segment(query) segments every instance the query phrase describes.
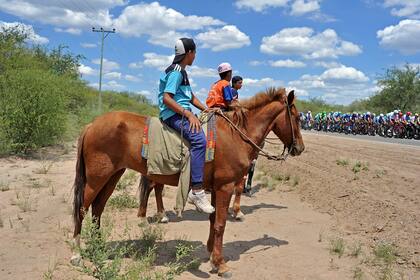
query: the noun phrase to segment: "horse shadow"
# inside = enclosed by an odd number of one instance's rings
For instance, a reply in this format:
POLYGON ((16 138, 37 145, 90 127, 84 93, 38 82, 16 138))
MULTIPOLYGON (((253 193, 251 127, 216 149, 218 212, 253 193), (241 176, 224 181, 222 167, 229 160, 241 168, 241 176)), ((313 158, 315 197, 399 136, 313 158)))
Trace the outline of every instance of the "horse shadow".
MULTIPOLYGON (((182 218, 179 218, 174 212, 170 211, 166 212, 167 216, 172 224, 174 221, 175 223, 183 221, 208 221, 209 219, 209 215, 207 214, 196 211, 197 210, 187 209, 189 210, 185 210, 182 214, 182 218)), ((246 215, 247 215, 251 214, 257 210, 262 209, 285 209, 289 208, 286 206, 271 204, 263 203, 259 203, 259 204, 249 206, 243 205, 241 205, 241 211, 246 215)))
MULTIPOLYGON (((154 266, 165 266, 176 261, 176 251, 180 244, 187 246, 191 246, 195 248, 190 257, 191 260, 195 258, 201 263, 209 261, 209 254, 206 245, 199 241, 178 240, 159 241, 155 243, 156 247, 156 258, 154 262, 154 266)), ((233 241, 224 244, 223 249, 226 262, 239 260, 242 254, 249 254, 267 250, 289 244, 288 241, 275 238, 264 234, 263 237, 252 240, 244 241, 233 241), (256 247, 263 247, 253 251, 250 250, 256 247)), ((139 239, 141 240, 133 240, 111 241, 106 244, 116 252, 117 252, 123 248, 130 248, 131 254, 124 257, 130 257, 134 253, 140 256, 145 254, 149 248, 154 247, 146 241, 139 239)), ((207 272, 198 269, 187 270, 198 278, 210 278, 211 271, 207 272)))
POLYGON ((257 210, 262 209, 285 209, 289 208, 286 206, 271 204, 263 203, 259 203, 259 204, 247 206, 248 205, 241 205, 241 211, 246 215, 250 214, 257 210))

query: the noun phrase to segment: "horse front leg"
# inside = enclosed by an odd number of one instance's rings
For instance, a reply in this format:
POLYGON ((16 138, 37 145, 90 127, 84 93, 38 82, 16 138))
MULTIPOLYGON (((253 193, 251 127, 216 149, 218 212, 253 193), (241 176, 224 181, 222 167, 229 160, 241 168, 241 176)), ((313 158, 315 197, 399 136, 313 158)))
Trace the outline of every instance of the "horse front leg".
POLYGON ((212 253, 210 259, 213 269, 217 269, 218 275, 225 277, 230 277, 231 275, 230 268, 226 264, 223 255, 223 237, 225 229, 229 206, 234 187, 234 183, 222 186, 220 189, 215 191, 216 198, 216 215, 214 225, 214 241, 212 253))
POLYGON ((243 192, 246 179, 246 175, 239 183, 235 185, 235 196, 233 204, 233 211, 232 215, 235 220, 242 221, 244 220, 244 215, 240 209, 240 203, 241 195, 243 192))
POLYGON ((155 196, 157 207, 157 218, 159 223, 167 223, 169 222, 169 218, 166 216, 162 198, 163 196, 163 191, 164 185, 162 184, 157 183, 153 183, 154 185, 155 196))

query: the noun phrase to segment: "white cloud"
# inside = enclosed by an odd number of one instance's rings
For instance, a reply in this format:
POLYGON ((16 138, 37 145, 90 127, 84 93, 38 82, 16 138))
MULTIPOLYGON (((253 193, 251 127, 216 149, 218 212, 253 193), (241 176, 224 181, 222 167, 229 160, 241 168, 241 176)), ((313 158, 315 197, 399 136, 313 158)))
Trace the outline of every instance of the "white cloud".
POLYGON ((88 66, 81 64, 78 68, 78 70, 81 75, 92 76, 96 75, 98 74, 96 70, 88 66))
POLYGON ((356 44, 340 39, 337 34, 333 29, 327 29, 320 33, 315 34, 313 29, 306 27, 301 27, 299 28, 286 28, 271 36, 263 37, 261 46, 260 47, 261 52, 269 54, 292 55, 299 55, 307 59, 334 58, 345 55, 356 55, 362 52, 361 48, 356 44))
POLYGON ((352 67, 341 65, 339 67, 325 70, 321 75, 302 75, 300 79, 291 81, 288 83, 288 87, 296 89, 307 93, 312 96, 316 95, 326 99, 329 102, 333 102, 343 104, 348 104, 356 99, 365 98, 375 92, 375 86, 363 72, 352 67))
POLYGON ((196 36, 197 41, 202 44, 202 48, 209 48, 214 51, 220 51, 230 49, 240 48, 251 44, 250 38, 244 33, 239 30, 236 26, 232 25, 227 25, 223 27, 218 29, 212 29, 206 32, 200 33, 196 36))
POLYGON ((55 29, 54 27, 54 31, 64 33, 68 33, 74 35, 80 35, 82 32, 82 30, 78 28, 68 28, 64 29, 56 27, 55 29))
POLYGON ((52 25, 56 27, 58 32, 69 32, 73 34, 78 34, 82 31, 93 26, 108 28, 116 28, 118 33, 124 36, 133 37, 149 36, 149 43, 173 48, 174 39, 186 35, 185 30, 201 30, 213 26, 223 25, 224 22, 208 16, 185 15, 173 9, 163 6, 157 2, 128 5, 128 0, 93 0, 89 1, 81 0, 64 1, 44 0, 2 0, 0 3, 0 11, 28 20, 52 25), (117 17, 110 13, 111 9, 118 6, 125 6, 117 17))
MULTIPOLYGON (((261 0, 236 0, 235 5, 240 9, 250 9, 256 12, 264 12, 272 8, 284 8, 290 15, 295 16, 299 16, 310 13, 315 13, 319 16, 326 16, 320 13, 320 2, 323 0, 261 0)), ((317 18, 323 20, 325 19, 317 18)))
POLYGON ((265 65, 265 63, 266 62, 262 61, 253 60, 248 63, 252 66, 256 66, 265 65))
POLYGON ((173 48, 175 45, 176 41, 180 38, 187 37, 191 37, 189 34, 185 33, 181 33, 174 31, 169 31, 165 33, 153 34, 152 34, 148 41, 150 43, 155 45, 159 45, 164 47, 173 48))
POLYGON ((260 79, 244 78, 243 81, 243 86, 246 90, 247 87, 251 87, 263 89, 274 86, 276 87, 280 86, 283 82, 278 80, 274 80, 274 79, 270 77, 267 77, 260 79))
POLYGON ((384 6, 388 8, 392 8, 391 13, 392 15, 400 17, 404 17, 412 19, 420 19, 420 1, 416 0, 385 0, 384 2, 384 6))
POLYGON ((114 79, 121 79, 122 75, 120 72, 109 72, 105 74, 104 73, 104 78, 107 79, 111 80, 114 79))
POLYGON ((109 9, 118 6, 126 4, 124 0, 98 0, 88 1, 80 0, 64 1, 46 0, 42 1, 38 0, 2 0, 0 3, 0 10, 6 13, 8 13, 27 20, 39 22, 46 24, 51 24, 60 27, 65 27, 84 28, 97 25, 99 26, 108 27, 112 26, 112 17, 109 12, 109 9))
POLYGON ((325 99, 323 100, 328 101, 332 99, 336 99, 338 96, 338 94, 331 93, 327 93, 327 94, 322 95, 322 99, 325 99))
MULTIPOLYGON (((113 61, 110 61, 105 58, 103 60, 103 73, 107 73, 112 71, 114 70, 118 70, 120 68, 118 63, 113 61)), ((98 65, 100 65, 100 59, 95 59, 91 62, 98 65)))
POLYGON ((148 35, 151 36, 149 40, 150 43, 173 48, 175 39, 185 34, 179 32, 186 30, 200 30, 206 27, 215 26, 224 24, 223 22, 208 16, 185 15, 173 9, 161 5, 157 2, 151 3, 142 3, 125 7, 120 16, 114 20, 114 24, 120 34, 131 37, 140 37, 144 35, 148 35))
POLYGON ((197 85, 194 80, 194 79, 189 77, 190 86, 193 88, 197 87, 197 85))
POLYGON ((165 55, 161 55, 154 53, 144 53, 143 55, 145 59, 142 63, 142 65, 149 67, 155 68, 159 70, 163 70, 170 65, 171 65, 174 57, 174 55, 168 55, 170 56, 165 55))
POLYGON ((96 48, 97 46, 96 44, 92 43, 81 43, 80 45, 84 48, 96 48))
POLYGON ((342 82, 346 81, 353 82, 351 83, 358 82, 365 82, 369 81, 369 80, 368 76, 367 78, 364 73, 352 67, 340 66, 342 67, 336 68, 332 68, 327 70, 323 73, 321 74, 320 78, 325 81, 331 81, 329 82, 338 81, 342 82))
POLYGON ((150 96, 152 93, 148 90, 141 90, 136 93, 146 96, 150 96))
POLYGON ((126 87, 124 85, 120 84, 116 81, 114 80, 112 80, 108 82, 103 84, 103 88, 106 89, 118 91, 124 90, 126 87))
POLYGON ((205 88, 201 88, 199 91, 195 91, 194 93, 197 97, 206 98, 207 98, 209 90, 205 88))
POLYGON ((0 21, 0 32, 5 29, 14 28, 18 29, 18 30, 27 34, 27 41, 36 44, 46 44, 50 41, 45 37, 43 37, 35 33, 35 32, 32 26, 18 22, 6 22, 0 21))
POLYGON ((410 63, 409 66, 413 68, 419 68, 420 70, 420 63, 410 63))
POLYGON ((317 66, 329 69, 330 68, 336 68, 341 66, 342 64, 339 63, 334 61, 316 61, 315 60, 314 65, 317 66))
POLYGON ((396 50, 403 54, 408 55, 415 54, 420 52, 420 40, 417 38, 420 38, 420 20, 412 20, 408 19, 400 21, 398 25, 392 25, 385 28, 377 32, 377 36, 380 40, 380 45, 386 48, 396 50))
POLYGON ((286 7, 289 1, 290 0, 237 0, 235 3, 236 6, 241 9, 251 9, 257 12, 261 12, 271 7, 275 8, 276 7, 286 7))
POLYGON ((305 67, 306 65, 306 64, 300 61, 295 61, 288 59, 286 60, 281 60, 273 61, 269 61, 269 63, 272 67, 276 67, 293 68, 298 68, 305 67))
POLYGON ((193 65, 194 66, 189 67, 187 73, 193 77, 209 77, 213 78, 218 77, 217 71, 214 69, 208 68, 204 68, 193 65))
POLYGON ((318 11, 320 10, 320 6, 319 2, 321 1, 313 0, 297 0, 292 4, 291 9, 291 15, 294 15, 299 16, 308 13, 318 11))
POLYGON ((304 96, 309 96, 309 95, 308 91, 304 89, 300 89, 293 87, 290 87, 286 88, 287 92, 290 92, 291 90, 295 90, 294 91, 296 95, 301 97, 304 96))
POLYGON ((132 82, 139 82, 141 79, 137 77, 132 75, 126 74, 124 77, 125 80, 132 82))
POLYGON ((141 61, 137 62, 135 62, 129 63, 128 67, 134 69, 138 69, 143 67, 143 65, 141 61))
POLYGON ((308 74, 304 75, 298 80, 291 81, 288 83, 290 87, 293 87, 301 90, 304 89, 322 89, 326 87, 325 83, 319 76, 315 75, 306 75, 308 74))

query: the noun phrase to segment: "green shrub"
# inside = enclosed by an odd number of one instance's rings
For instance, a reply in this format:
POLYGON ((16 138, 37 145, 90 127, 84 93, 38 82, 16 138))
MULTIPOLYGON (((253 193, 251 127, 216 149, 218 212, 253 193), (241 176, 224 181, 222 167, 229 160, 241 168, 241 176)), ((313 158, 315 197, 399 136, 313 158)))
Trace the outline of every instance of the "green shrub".
POLYGON ((12 151, 20 153, 43 146, 52 144, 58 141, 66 128, 65 124, 66 116, 66 98, 63 94, 63 88, 65 84, 63 80, 47 72, 38 70, 21 70, 17 71, 10 71, 4 75, 0 75, 0 121, 5 139, 9 144, 12 151))

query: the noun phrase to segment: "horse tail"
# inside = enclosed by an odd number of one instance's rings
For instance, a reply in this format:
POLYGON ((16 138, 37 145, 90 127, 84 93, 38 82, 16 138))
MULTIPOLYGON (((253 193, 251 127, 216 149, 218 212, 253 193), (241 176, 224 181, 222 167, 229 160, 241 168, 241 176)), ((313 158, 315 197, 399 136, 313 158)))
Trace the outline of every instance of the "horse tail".
POLYGON ((145 205, 147 204, 142 204, 148 199, 148 195, 147 194, 150 187, 150 181, 146 176, 142 175, 141 178, 139 186, 139 193, 140 205, 145 205))
POLYGON ((77 160, 76 165, 76 173, 73 187, 74 189, 73 213, 73 217, 75 225, 80 225, 82 222, 81 212, 82 210, 84 197, 84 193, 86 181, 85 163, 83 153, 83 147, 85 135, 87 130, 89 126, 86 126, 82 132, 78 140, 77 160))

